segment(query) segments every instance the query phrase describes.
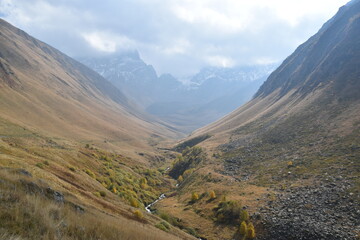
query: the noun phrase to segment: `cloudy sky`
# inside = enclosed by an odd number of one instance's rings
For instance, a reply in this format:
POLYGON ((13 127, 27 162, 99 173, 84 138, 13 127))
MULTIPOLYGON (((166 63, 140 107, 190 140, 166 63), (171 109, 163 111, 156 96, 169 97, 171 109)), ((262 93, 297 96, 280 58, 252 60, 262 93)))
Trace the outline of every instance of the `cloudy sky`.
POLYGON ((339 8, 349 0, 163 0, 5 0, 0 0, 0 16, 14 25, 26 31, 37 38, 59 49, 72 57, 89 57, 136 49, 147 63, 153 64, 158 73, 168 72, 180 77, 194 73, 204 66, 219 66, 228 67, 240 65, 259 64, 264 64, 281 61, 294 51, 296 47, 318 31, 322 24, 334 15, 339 8))

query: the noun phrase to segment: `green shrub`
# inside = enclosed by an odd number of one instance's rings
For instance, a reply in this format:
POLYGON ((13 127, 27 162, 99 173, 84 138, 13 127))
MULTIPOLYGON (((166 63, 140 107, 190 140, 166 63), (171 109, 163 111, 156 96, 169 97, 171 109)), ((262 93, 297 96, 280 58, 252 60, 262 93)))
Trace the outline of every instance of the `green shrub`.
POLYGON ((241 213, 240 220, 240 222, 244 222, 243 221, 247 222, 249 219, 249 215, 247 211, 245 210, 244 209, 241 213))
POLYGON ((166 232, 168 232, 170 229, 170 225, 166 222, 163 221, 159 223, 154 226, 157 227, 157 228, 162 230, 166 232))
POLYGON ((90 177, 95 178, 95 175, 91 170, 87 169, 86 168, 85 173, 89 175, 90 177))
POLYGON ((159 216, 161 216, 159 217, 168 222, 170 222, 170 217, 167 213, 161 212, 159 216))
POLYGON ((44 168, 44 164, 42 163, 37 163, 34 165, 42 169, 44 168))
POLYGON ((197 237, 197 233, 196 232, 193 228, 187 227, 185 229, 186 232, 196 237, 197 237))
POLYGON ((75 167, 71 166, 69 166, 69 170, 73 172, 77 171, 76 170, 75 167))
POLYGON ((214 209, 217 220, 217 221, 222 222, 230 223, 234 223, 239 220, 240 217, 242 212, 242 207, 240 203, 236 201, 223 201, 225 202, 220 202, 216 208, 214 209))

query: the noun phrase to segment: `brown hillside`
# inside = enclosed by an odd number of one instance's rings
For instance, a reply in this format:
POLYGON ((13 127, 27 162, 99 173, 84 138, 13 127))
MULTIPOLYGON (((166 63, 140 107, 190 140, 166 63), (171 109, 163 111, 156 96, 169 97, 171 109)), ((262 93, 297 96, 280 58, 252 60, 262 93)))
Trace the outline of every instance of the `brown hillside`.
MULTIPOLYGON (((196 131, 174 149, 182 149, 196 145, 205 148, 208 154, 208 159, 195 165, 191 165, 193 174, 183 178, 179 196, 162 202, 164 209, 171 207, 165 202, 176 201, 180 207, 189 201, 189 192, 205 193, 212 189, 232 200, 239 199, 245 204, 251 215, 251 219, 255 224, 258 239, 358 239, 360 231, 360 181, 360 67, 360 1, 355 0, 340 9, 338 13, 322 27, 320 31, 303 44, 276 69, 261 87, 253 99, 230 114, 216 122, 196 131)), ((189 211, 171 210, 184 218, 197 218, 195 225, 217 230, 205 232, 208 239, 216 239, 219 233, 226 239, 231 239, 237 236, 235 230, 230 236, 231 224, 217 229, 214 213, 209 214, 199 210, 197 205, 208 205, 209 211, 217 206, 205 198, 192 205, 189 211)))
POLYGON ((140 111, 125 98, 123 94, 98 74, 46 44, 33 38, 24 32, 0 19, 0 103, 1 117, 9 121, 41 132, 48 135, 86 141, 108 142, 109 147, 125 149, 129 147, 142 148, 148 148, 148 142, 151 136, 155 136, 155 140, 180 137, 176 131, 140 111))

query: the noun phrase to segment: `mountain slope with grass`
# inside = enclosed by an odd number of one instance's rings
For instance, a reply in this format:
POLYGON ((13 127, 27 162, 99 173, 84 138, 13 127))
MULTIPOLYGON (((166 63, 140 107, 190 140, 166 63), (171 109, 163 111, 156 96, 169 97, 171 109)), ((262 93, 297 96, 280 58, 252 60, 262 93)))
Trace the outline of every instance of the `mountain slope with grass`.
MULTIPOLYGON (((207 153, 207 158, 190 166, 190 172, 183 171, 177 196, 162 202, 159 208, 169 209, 174 215, 189 219, 208 231, 203 232, 208 239, 216 239, 221 235, 223 239, 242 238, 239 218, 233 224, 222 224, 216 209, 221 208, 226 201, 239 201, 249 213, 250 217, 244 224, 254 224, 258 239, 358 239, 360 231, 360 181, 360 67, 360 1, 355 0, 339 9, 338 13, 321 28, 318 33, 301 45, 274 71, 260 88, 253 99, 227 116, 214 123, 196 131, 184 141, 177 145, 176 150, 192 147, 202 147, 207 153), (191 202, 191 195, 187 192, 198 192, 199 200, 191 202), (209 190, 214 190, 218 198, 211 200, 209 196, 209 190), (175 202, 180 209, 169 208, 175 202)), ((183 162, 178 160, 174 167, 183 162)))
POLYGON ((1 20, 0 25, 1 29, 0 54, 0 70, 1 82, 0 95, 1 99, 0 106, 2 118, 25 127, 38 130, 45 134, 85 141, 107 142, 110 147, 115 147, 115 142, 121 143, 124 149, 128 146, 134 148, 147 148, 147 141, 153 136, 159 139, 176 138, 180 136, 175 130, 153 117, 138 110, 135 104, 131 103, 121 92, 98 74, 46 44, 33 38, 24 32, 1 20))
POLYGON ((0 239, 165 239, 196 239, 175 226, 169 225, 154 215, 146 212, 145 206, 154 201, 165 191, 171 187, 171 181, 164 176, 164 169, 158 168, 166 161, 155 146, 160 143, 180 136, 175 129, 142 112, 119 91, 98 74, 46 44, 32 37, 0 19, 0 223, 0 239))

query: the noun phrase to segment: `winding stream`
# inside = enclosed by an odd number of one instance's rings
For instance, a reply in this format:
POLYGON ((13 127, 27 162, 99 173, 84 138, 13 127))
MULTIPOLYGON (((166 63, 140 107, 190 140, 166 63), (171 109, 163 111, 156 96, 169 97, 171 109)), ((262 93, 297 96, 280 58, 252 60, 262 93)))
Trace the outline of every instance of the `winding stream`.
MULTIPOLYGON (((164 193, 160 195, 158 199, 157 199, 153 202, 146 206, 145 209, 148 213, 152 213, 150 209, 154 204, 161 200, 166 198, 166 196, 164 193)), ((165 170, 166 173, 170 168, 171 167, 167 167, 165 170)), ((176 188, 178 185, 177 183, 176 188)))
POLYGON ((161 194, 158 199, 157 199, 153 202, 146 206, 145 209, 148 213, 152 213, 150 209, 154 204, 161 200, 166 198, 165 194, 161 194))

